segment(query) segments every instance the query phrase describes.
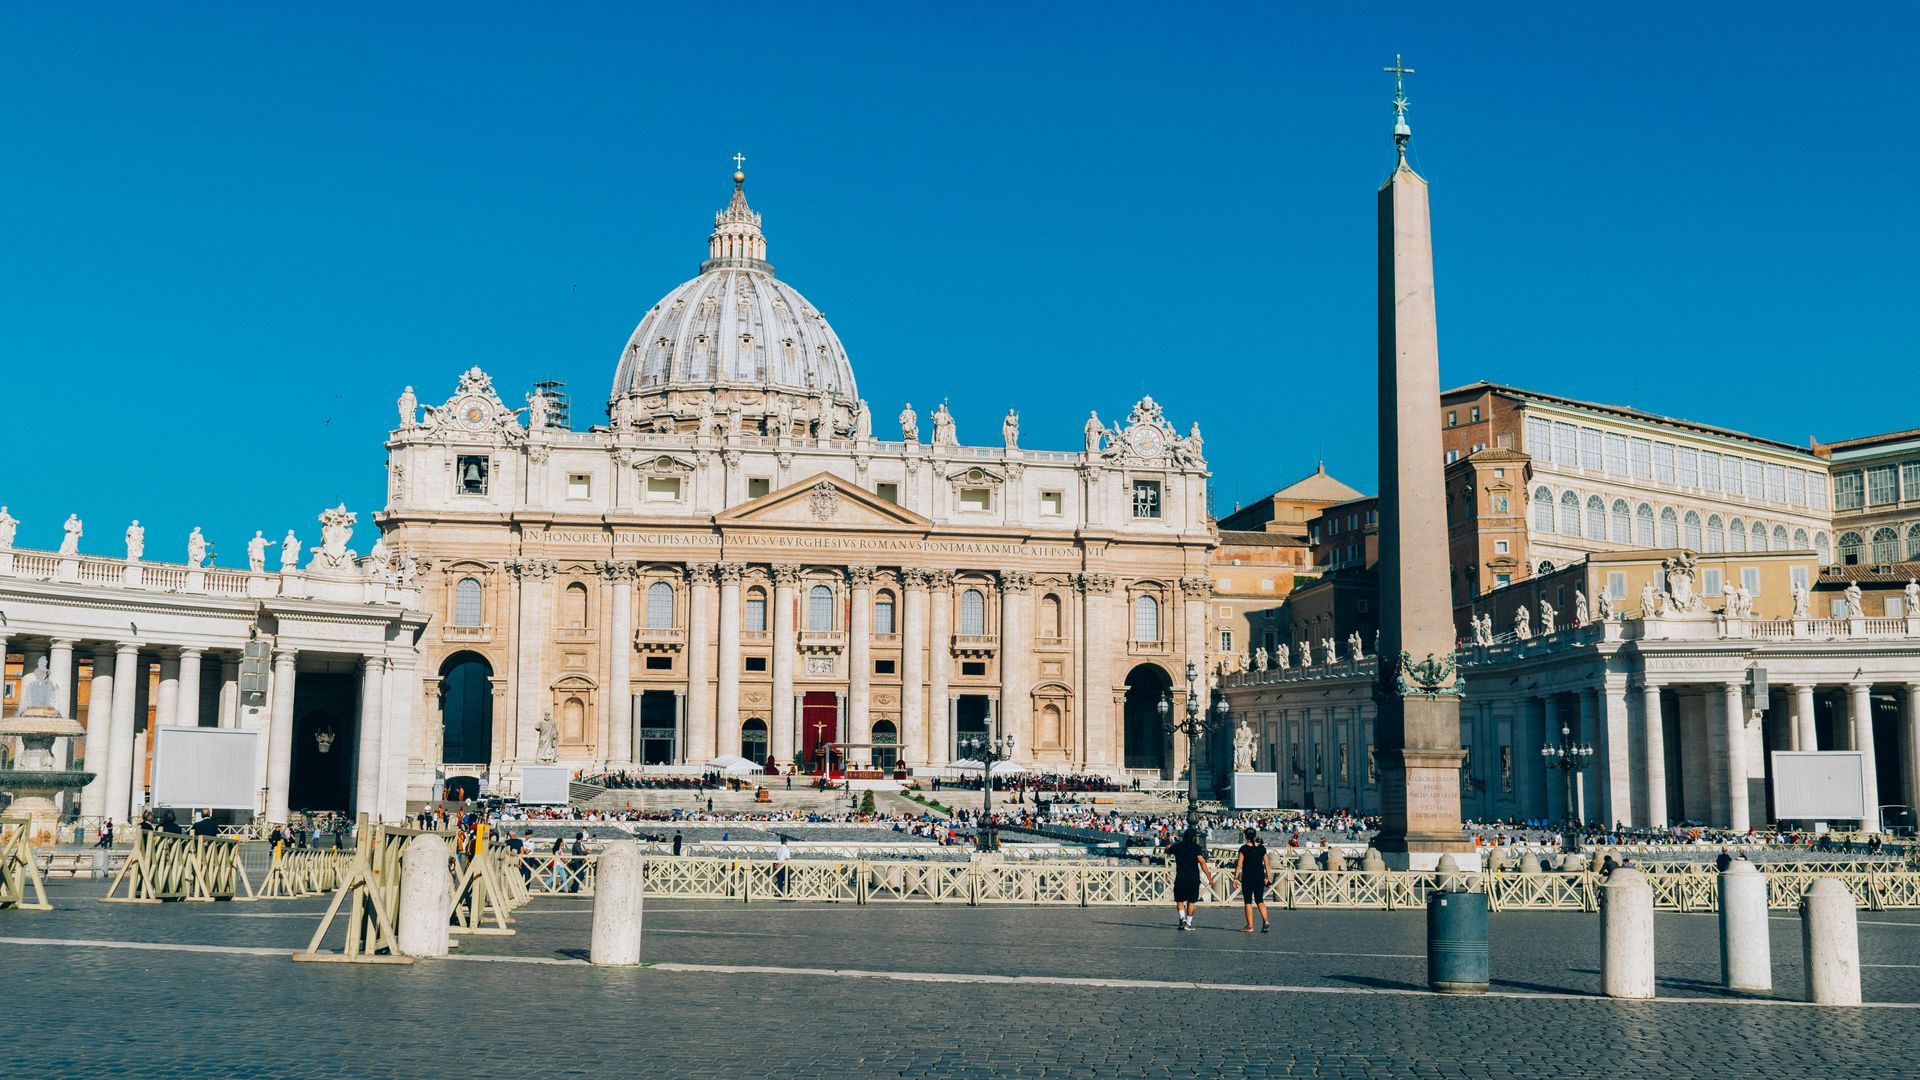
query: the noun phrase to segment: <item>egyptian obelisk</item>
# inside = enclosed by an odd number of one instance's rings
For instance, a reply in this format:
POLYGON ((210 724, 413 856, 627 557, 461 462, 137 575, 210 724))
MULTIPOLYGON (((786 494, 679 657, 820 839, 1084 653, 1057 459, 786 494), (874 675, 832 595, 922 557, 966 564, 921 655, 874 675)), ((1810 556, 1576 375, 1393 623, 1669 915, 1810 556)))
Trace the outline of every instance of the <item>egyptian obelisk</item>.
POLYGON ((1378 194, 1379 441, 1380 511, 1378 566, 1381 612, 1375 746, 1382 777, 1382 827, 1375 844, 1392 868, 1431 870, 1442 854, 1472 852, 1461 828, 1460 804, 1459 677, 1455 669, 1440 425, 1437 339, 1427 183, 1407 163, 1408 128, 1402 77, 1410 72, 1396 60, 1395 130, 1398 163, 1378 194))

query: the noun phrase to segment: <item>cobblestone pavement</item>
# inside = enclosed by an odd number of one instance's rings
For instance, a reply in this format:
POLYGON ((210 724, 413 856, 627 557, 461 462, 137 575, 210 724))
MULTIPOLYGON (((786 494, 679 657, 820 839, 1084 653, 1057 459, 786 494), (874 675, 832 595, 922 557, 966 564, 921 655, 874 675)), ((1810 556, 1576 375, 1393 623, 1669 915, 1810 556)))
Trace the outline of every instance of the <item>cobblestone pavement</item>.
MULTIPOLYGON (((1597 999, 1598 917, 1555 913, 1495 914, 1490 929, 1496 994, 1472 1000, 1423 993, 1422 917, 1418 912, 1275 912, 1274 934, 1238 934, 1239 909, 1203 909, 1197 933, 1177 933, 1165 909, 734 904, 654 900, 645 913, 648 969, 612 970, 583 966, 590 901, 546 898, 517 913, 517 935, 465 939, 454 960, 405 966, 293 965, 285 956, 310 938, 324 900, 232 904, 104 905, 97 884, 56 884, 54 913, 0 912, 0 967, 34 1019, 0 1028, 0 1075, 336 1075, 927 1076, 1642 1076, 1803 1075, 1920 1076, 1920 1008, 1819 1009, 1785 1002, 1800 995, 1798 919, 1784 912, 1772 922, 1777 997, 1732 998, 1717 990, 1717 922, 1709 915, 1657 917, 1661 1001, 1633 1004, 1597 999)), ((1876 1003, 1920 1003, 1920 912, 1860 913, 1866 996, 1876 1003)))

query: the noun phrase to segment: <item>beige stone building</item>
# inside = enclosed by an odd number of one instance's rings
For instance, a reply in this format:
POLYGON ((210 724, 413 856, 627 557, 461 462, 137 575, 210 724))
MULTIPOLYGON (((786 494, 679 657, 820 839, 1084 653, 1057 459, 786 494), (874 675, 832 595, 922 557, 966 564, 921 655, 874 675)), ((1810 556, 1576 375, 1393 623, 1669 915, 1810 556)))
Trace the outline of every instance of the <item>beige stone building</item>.
POLYGON ((511 784, 520 764, 549 758, 581 768, 697 768, 726 755, 818 768, 873 764, 935 770, 969 756, 968 738, 989 732, 1014 736, 1017 759, 1038 767, 1163 775, 1178 767, 1154 707, 1165 696, 1182 703, 1186 662, 1205 663, 1214 530, 1206 510, 1207 474, 1198 426, 1178 432, 1149 397, 1114 425, 1090 415, 1072 450, 1028 449, 1011 410, 987 444, 963 444, 948 409, 900 411, 898 437, 880 438, 840 341, 818 309, 773 274, 761 225, 736 174, 731 203, 717 217, 701 271, 647 311, 619 357, 604 423, 579 432, 554 423, 554 402, 537 390, 512 408, 476 368, 441 406, 419 410, 409 389, 389 445, 390 506, 380 517, 388 545, 427 559, 426 696, 435 703, 440 741, 429 754, 443 776, 478 774, 511 784))

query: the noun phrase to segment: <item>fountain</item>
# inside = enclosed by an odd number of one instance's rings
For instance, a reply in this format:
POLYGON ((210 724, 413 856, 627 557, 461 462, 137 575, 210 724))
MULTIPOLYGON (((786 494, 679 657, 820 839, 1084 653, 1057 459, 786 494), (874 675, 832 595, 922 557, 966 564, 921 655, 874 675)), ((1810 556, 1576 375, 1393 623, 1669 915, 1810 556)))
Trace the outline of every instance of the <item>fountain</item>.
POLYGON ((78 791, 94 778, 94 773, 60 768, 53 750, 56 739, 78 737, 86 731, 79 722, 62 716, 55 703, 57 688, 47 667, 47 659, 41 656, 35 671, 20 682, 22 706, 15 716, 0 720, 0 737, 19 737, 22 748, 12 768, 0 768, 0 790, 13 795, 9 816, 26 815, 30 818, 28 836, 35 844, 52 841, 59 816, 56 798, 61 792, 78 791))

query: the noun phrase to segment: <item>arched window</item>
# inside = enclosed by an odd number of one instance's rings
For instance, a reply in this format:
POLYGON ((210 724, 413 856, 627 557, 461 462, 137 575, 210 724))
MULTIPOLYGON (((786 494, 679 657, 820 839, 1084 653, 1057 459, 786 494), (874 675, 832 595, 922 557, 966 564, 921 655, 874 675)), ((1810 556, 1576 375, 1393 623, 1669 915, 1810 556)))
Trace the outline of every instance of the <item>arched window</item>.
POLYGON ((1820 565, 1829 565, 1831 561, 1831 548, 1828 536, 1824 533, 1815 534, 1813 546, 1817 556, 1817 560, 1820 565))
POLYGON ((1743 552, 1747 550, 1747 535, 1744 522, 1739 518, 1735 517, 1729 522, 1728 531, 1728 543, 1727 550, 1731 552, 1743 552))
POLYGON ((1699 514, 1695 511, 1689 510, 1683 519, 1682 540, 1683 545, 1689 549, 1698 550, 1702 545, 1703 541, 1701 521, 1699 514))
POLYGON ((1793 535, 1791 550, 1800 551, 1806 551, 1811 550, 1809 535, 1805 529, 1796 529, 1793 535))
POLYGON ((1589 537, 1595 539, 1604 539, 1607 534, 1607 521, 1604 501, 1597 494, 1588 498, 1586 505, 1586 532, 1589 537))
POLYGON ((1134 638, 1135 642, 1152 643, 1160 641, 1160 616, 1158 600, 1153 596, 1143 594, 1136 598, 1134 604, 1134 638))
POLYGON ((1907 535, 1907 560, 1920 560, 1920 524, 1915 524, 1909 528, 1907 535))
POLYGON ((646 626, 651 629, 671 629, 674 624, 674 589, 668 582, 655 582, 648 587, 646 595, 646 626))
POLYGON ((1871 556, 1874 563, 1891 563, 1899 560, 1899 547, 1898 536, 1894 529, 1884 527, 1876 530, 1872 535, 1871 556))
POLYGON ((1704 539, 1704 550, 1709 553, 1723 552, 1725 545, 1725 531, 1723 519, 1718 514, 1709 516, 1706 523, 1704 539))
POLYGON ((1841 534, 1838 540, 1839 562, 1844 565, 1854 565, 1860 562, 1864 544, 1862 536, 1857 532, 1848 532, 1841 534))
POLYGON ((1625 543, 1632 543, 1632 517, 1630 508, 1626 500, 1617 500, 1612 504, 1610 537, 1614 542, 1625 543))
POLYGON ((587 611, 588 597, 586 585, 577 582, 566 585, 563 597, 563 628, 583 629, 587 624, 587 611))
POLYGON ((889 590, 876 593, 873 612, 873 632, 877 634, 896 634, 895 597, 889 590))
POLYGON ((832 630, 834 621, 834 597, 833 590, 825 584, 816 584, 809 588, 807 602, 807 627, 809 631, 823 632, 832 630))
POLYGON ((1555 568, 1554 564, 1550 561, 1546 560, 1542 560, 1538 565, 1536 569, 1536 576, 1543 576, 1552 573, 1555 568))
POLYGON ((1050 594, 1043 597, 1040 605, 1038 635, 1042 638, 1057 639, 1061 637, 1061 606, 1058 597, 1050 594))
POLYGON ((473 577, 464 577, 455 584, 454 597, 453 625, 463 627, 476 627, 482 625, 482 587, 480 581, 473 577))
POLYGON ((986 607, 984 594, 980 590, 971 588, 964 591, 961 596, 961 627, 960 631, 961 635, 977 636, 986 634, 986 607))
POLYGON ((1581 536, 1581 506, 1579 498, 1573 491, 1562 492, 1560 500, 1560 532, 1568 536, 1577 537, 1581 536))
POLYGON ((574 743, 583 741, 585 732, 585 704, 581 698, 576 696, 569 696, 563 704, 561 712, 560 734, 563 742, 574 743))
POLYGON ((1757 552, 1762 552, 1768 550, 1766 528, 1763 523, 1755 522, 1751 525, 1752 539, 1750 550, 1757 552))
POLYGON ((757 586, 748 590, 744 603, 744 630, 748 632, 763 633, 767 632, 767 603, 765 591, 757 586))
POLYGON ((1667 507, 1660 510, 1660 524, 1659 545, 1666 548, 1678 547, 1680 541, 1678 516, 1674 509, 1667 507))
POLYGON ((1788 533, 1784 525, 1774 525, 1771 536, 1771 550, 1778 551, 1785 551, 1790 550, 1788 533))
POLYGON ((1551 491, 1544 486, 1536 489, 1533 494, 1534 510, 1534 527, 1538 532, 1549 533, 1555 530, 1555 505, 1551 491))
POLYGON ((1656 542, 1655 517, 1650 504, 1642 503, 1637 506, 1635 513, 1635 542, 1643 547, 1652 548, 1656 542))

